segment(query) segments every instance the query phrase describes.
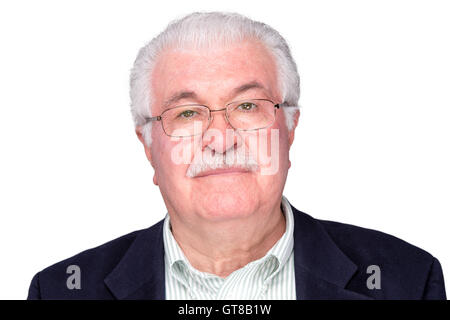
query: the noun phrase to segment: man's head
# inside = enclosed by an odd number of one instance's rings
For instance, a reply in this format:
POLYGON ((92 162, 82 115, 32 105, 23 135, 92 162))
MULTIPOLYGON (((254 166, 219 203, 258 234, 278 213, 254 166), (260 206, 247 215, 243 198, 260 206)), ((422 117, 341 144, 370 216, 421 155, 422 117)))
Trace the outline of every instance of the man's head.
POLYGON ((144 145, 147 157, 155 170, 154 183, 159 186, 168 210, 182 215, 182 219, 193 221, 197 218, 219 220, 244 217, 262 208, 267 208, 279 203, 289 167, 289 148, 292 143, 299 114, 296 107, 299 96, 299 79, 296 67, 285 40, 274 30, 266 25, 235 14, 213 13, 194 13, 170 24, 165 31, 140 50, 131 75, 131 90, 132 110, 138 136, 144 145), (201 120, 195 133, 186 130, 180 134, 176 129, 194 128, 194 120, 201 120), (159 121, 148 122, 149 117, 159 121))

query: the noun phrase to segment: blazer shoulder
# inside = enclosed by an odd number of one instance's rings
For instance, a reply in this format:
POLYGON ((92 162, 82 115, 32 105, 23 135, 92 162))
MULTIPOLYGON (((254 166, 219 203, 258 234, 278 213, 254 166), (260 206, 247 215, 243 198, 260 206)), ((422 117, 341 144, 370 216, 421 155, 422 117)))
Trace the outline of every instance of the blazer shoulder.
POLYGON ((137 230, 124 235, 92 248, 84 250, 70 257, 56 263, 42 270, 40 273, 50 273, 54 270, 58 270, 62 267, 63 268, 68 265, 75 264, 81 264, 88 265, 96 263, 97 267, 99 263, 104 264, 114 264, 115 260, 118 262, 134 240, 144 229, 142 230, 137 230))
POLYGON ((431 282, 436 282, 435 278, 439 278, 439 288, 433 292, 439 291, 438 297, 445 297, 445 292, 442 271, 439 261, 432 255, 426 251, 408 242, 386 233, 380 231, 344 223, 324 220, 317 220, 324 228, 331 238, 346 256, 350 258, 358 267, 358 274, 354 277, 363 279, 367 278, 371 272, 370 266, 379 267, 381 278, 385 288, 382 292, 391 298, 402 298, 421 299, 434 294, 428 292, 431 282))
POLYGON ((85 250, 77 254, 47 267, 35 274, 30 285, 27 299, 70 299, 73 294, 73 298, 82 299, 93 297, 98 298, 107 298, 112 297, 106 289, 103 283, 104 278, 109 274, 120 261, 137 237, 145 231, 151 232, 161 221, 147 229, 137 230, 109 241, 96 247, 85 250), (75 271, 81 273, 81 287, 85 284, 90 284, 88 286, 84 286, 83 290, 68 290, 67 285, 68 278, 75 271))
POLYGON ((383 258, 392 258, 397 257, 396 260, 400 258, 408 258, 416 262, 425 262, 431 264, 433 257, 430 253, 408 242, 390 234, 381 231, 339 222, 324 220, 317 220, 325 229, 329 235, 341 249, 356 257, 369 259, 373 259, 378 257, 383 258))

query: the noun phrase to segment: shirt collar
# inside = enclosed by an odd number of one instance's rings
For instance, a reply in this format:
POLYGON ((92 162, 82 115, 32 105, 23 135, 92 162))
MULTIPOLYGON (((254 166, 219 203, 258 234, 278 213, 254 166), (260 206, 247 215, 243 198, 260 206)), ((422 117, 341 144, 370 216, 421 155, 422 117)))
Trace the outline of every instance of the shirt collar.
MULTIPOLYGON (((214 275, 196 270, 189 262, 172 234, 169 214, 167 213, 164 221, 163 232, 166 266, 170 268, 170 273, 187 286, 192 280, 192 276, 208 278, 214 275)), ((260 264, 267 263, 268 260, 275 258, 276 262, 276 267, 268 276, 266 280, 270 280, 285 265, 291 254, 293 252, 294 240, 293 236, 294 228, 293 214, 291 206, 287 199, 283 195, 281 203, 282 210, 286 221, 286 229, 283 235, 267 253, 265 256, 257 260, 249 262, 253 264, 260 264)))

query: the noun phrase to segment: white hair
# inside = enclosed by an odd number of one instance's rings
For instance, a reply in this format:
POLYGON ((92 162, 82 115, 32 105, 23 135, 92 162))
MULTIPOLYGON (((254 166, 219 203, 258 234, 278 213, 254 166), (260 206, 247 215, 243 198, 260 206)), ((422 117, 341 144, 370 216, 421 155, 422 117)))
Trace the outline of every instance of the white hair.
POLYGON ((291 55, 289 47, 285 39, 275 30, 269 26, 236 13, 212 12, 196 12, 170 23, 165 30, 140 49, 131 71, 130 82, 131 111, 136 126, 142 126, 142 132, 145 143, 149 146, 151 142, 151 122, 145 124, 145 117, 151 117, 152 92, 151 87, 151 77, 154 66, 159 55, 166 49, 170 47, 183 48, 189 47, 200 48, 210 48, 220 44, 230 44, 250 39, 258 41, 263 44, 274 57, 278 72, 279 89, 285 106, 281 107, 285 113, 287 129, 291 131, 294 127, 294 115, 296 111, 300 94, 299 77, 296 64, 291 55))

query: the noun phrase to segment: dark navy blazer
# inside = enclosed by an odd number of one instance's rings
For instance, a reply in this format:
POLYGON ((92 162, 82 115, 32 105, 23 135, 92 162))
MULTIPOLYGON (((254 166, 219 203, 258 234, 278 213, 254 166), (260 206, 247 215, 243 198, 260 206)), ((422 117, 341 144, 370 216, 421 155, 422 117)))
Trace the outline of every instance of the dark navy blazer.
MULTIPOLYGON (((442 269, 438 260, 428 253, 395 237, 380 232, 351 225, 328 221, 318 220, 292 207, 294 218, 294 254, 296 291, 297 299, 446 299, 442 269), (366 273, 369 265, 377 265, 380 269, 380 289, 368 289, 367 280, 373 273, 366 273)), ((29 290, 28 299, 165 299, 165 277, 163 231, 163 220, 149 228, 133 232, 95 248, 87 250, 38 272, 33 278, 29 290), (66 269, 71 265, 78 265, 81 271, 81 289, 69 289, 66 283, 69 276, 66 269)))

